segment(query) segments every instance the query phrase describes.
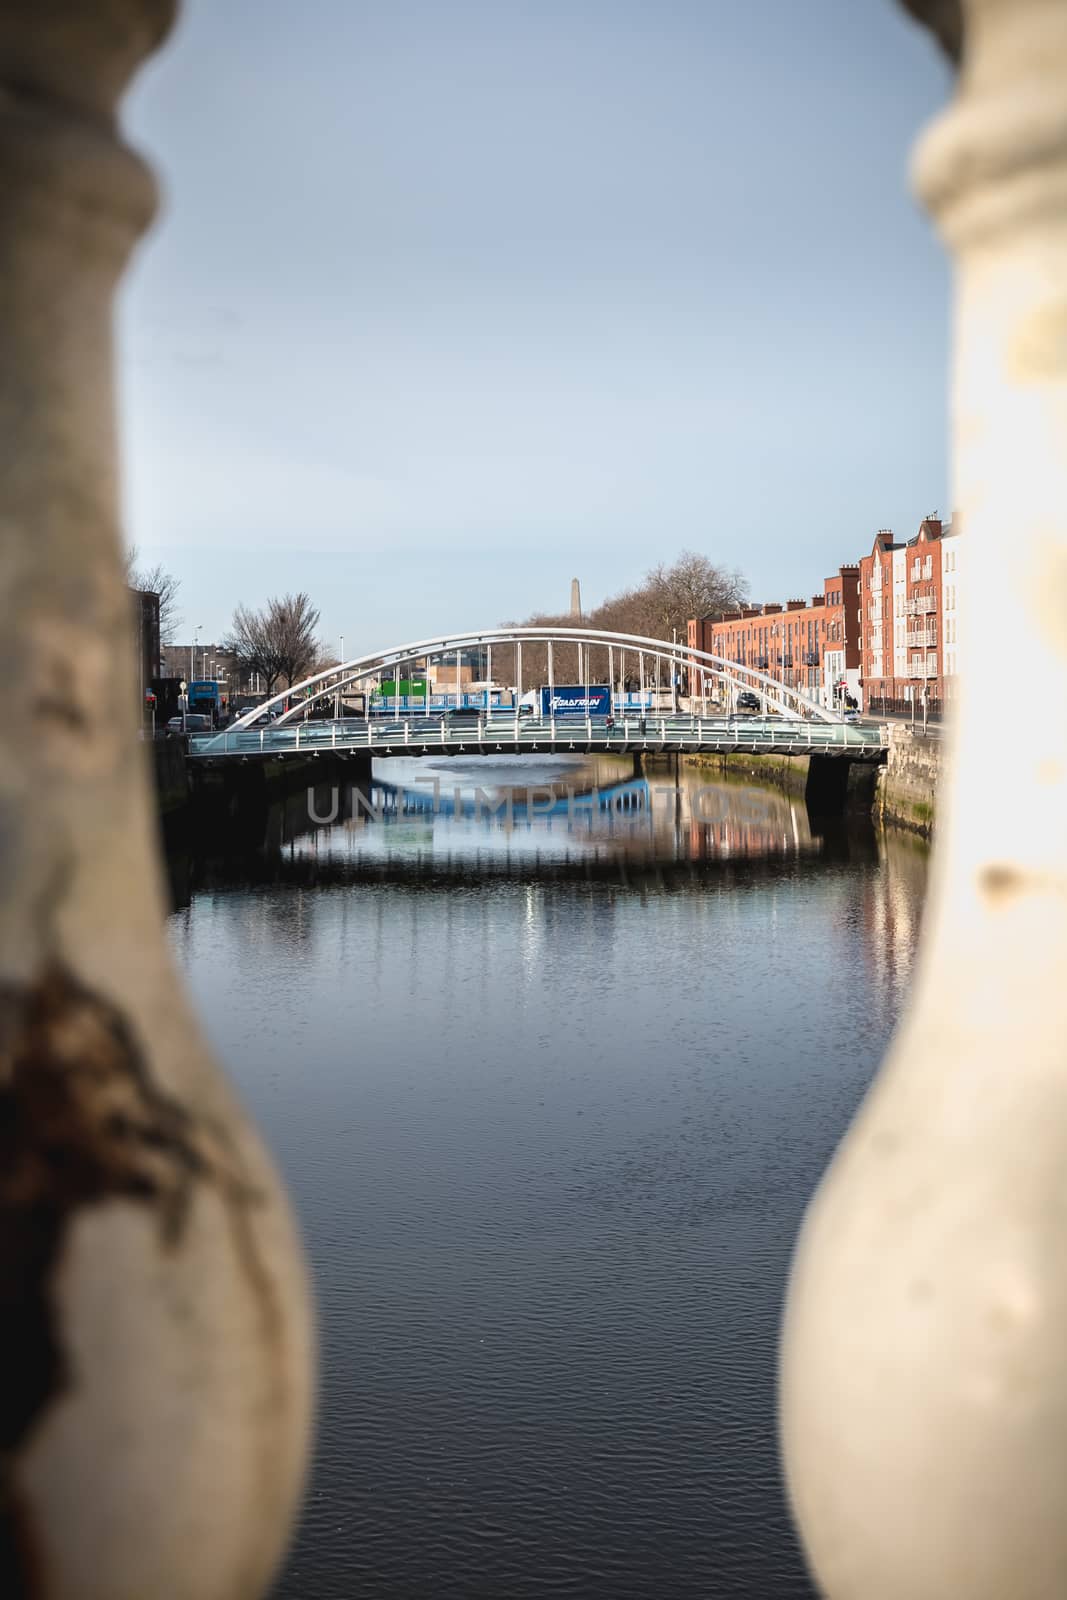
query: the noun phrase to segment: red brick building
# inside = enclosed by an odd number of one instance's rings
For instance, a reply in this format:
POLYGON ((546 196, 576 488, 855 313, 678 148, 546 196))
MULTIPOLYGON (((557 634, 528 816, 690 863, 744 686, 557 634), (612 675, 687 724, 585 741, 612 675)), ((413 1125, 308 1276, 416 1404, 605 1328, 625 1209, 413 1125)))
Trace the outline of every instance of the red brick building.
POLYGON ((859 608, 859 567, 846 565, 824 581, 823 593, 811 599, 742 607, 720 619, 691 619, 688 624, 689 647, 714 654, 764 673, 827 707, 840 702, 844 691, 858 696, 860 669, 859 608))
POLYGON ((928 711, 938 715, 951 692, 946 665, 946 642, 952 673, 955 667, 955 583, 951 583, 951 608, 946 626, 943 572, 956 573, 959 539, 936 517, 926 517, 911 540, 898 544, 889 530, 879 531, 870 553, 860 561, 861 624, 861 663, 864 711, 906 713, 925 701, 928 711))

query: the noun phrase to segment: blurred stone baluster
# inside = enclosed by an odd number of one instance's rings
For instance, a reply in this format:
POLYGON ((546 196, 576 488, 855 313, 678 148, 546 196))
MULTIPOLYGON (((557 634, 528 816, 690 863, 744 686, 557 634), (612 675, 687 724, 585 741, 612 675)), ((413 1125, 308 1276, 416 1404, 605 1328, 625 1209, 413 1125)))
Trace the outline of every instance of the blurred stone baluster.
POLYGON ((962 63, 954 103, 920 141, 914 168, 918 187, 954 259, 954 501, 965 539, 960 578, 964 669, 919 965, 910 1004, 878 1078, 813 1202, 798 1246, 783 1332, 782 1428, 790 1493, 815 1574, 830 1600, 1057 1600, 1067 1593, 1067 782, 1067 7, 1062 0, 909 0, 962 63))
POLYGON ((5 1361, 0 1386, 0 1594, 46 1600, 246 1600, 264 1592, 284 1546, 302 1481, 310 1410, 312 1336, 302 1262, 282 1192, 268 1161, 212 1064, 167 954, 147 776, 137 741, 133 655, 118 528, 111 343, 111 296, 129 250, 155 210, 153 179, 116 133, 115 104, 133 71, 168 31, 172 0, 7 0, 0 15, 0 837, 0 1320, 5 1361))

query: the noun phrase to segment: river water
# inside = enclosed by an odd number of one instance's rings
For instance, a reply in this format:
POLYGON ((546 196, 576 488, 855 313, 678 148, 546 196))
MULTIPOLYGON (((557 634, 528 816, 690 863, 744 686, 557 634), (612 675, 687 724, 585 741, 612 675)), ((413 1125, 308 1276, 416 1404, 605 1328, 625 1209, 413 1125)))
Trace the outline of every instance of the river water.
MULTIPOLYGON (((272 1146, 295 1200, 316 1282, 323 1378, 314 1466, 299 1534, 275 1593, 279 1600, 583 1597, 587 1600, 808 1597, 812 1594, 788 1521, 775 1451, 775 1340, 790 1250, 805 1203, 876 1066, 907 991, 924 888, 925 855, 911 840, 812 830, 800 799, 690 770, 635 782, 619 764, 504 759, 499 763, 380 763, 371 792, 339 791, 333 824, 311 825, 304 791, 229 841, 227 858, 187 861, 186 905, 171 917, 173 944, 213 1041, 272 1146)), ((328 819, 335 797, 320 788, 312 810, 328 819)))

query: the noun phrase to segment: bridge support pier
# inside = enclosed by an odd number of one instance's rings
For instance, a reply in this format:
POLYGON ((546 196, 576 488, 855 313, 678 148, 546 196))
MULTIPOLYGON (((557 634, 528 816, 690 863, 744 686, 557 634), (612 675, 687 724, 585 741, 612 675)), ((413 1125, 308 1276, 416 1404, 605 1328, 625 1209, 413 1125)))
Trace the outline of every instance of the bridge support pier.
POLYGON ((347 795, 353 786, 369 787, 372 774, 372 757, 364 752, 349 756, 291 757, 243 762, 226 759, 210 765, 195 760, 191 762, 194 827, 202 838, 215 833, 234 846, 270 844, 273 825, 280 822, 288 838, 320 824, 331 809, 326 790, 341 790, 346 798, 339 815, 347 815, 347 795))
POLYGON ((838 758, 812 756, 809 761, 808 771, 805 784, 805 801, 810 817, 837 817, 843 814, 847 787, 847 763, 838 758))
POLYGON ((874 804, 878 767, 870 762, 855 761, 839 756, 812 755, 809 759, 805 788, 805 802, 811 818, 838 818, 851 811, 862 811, 869 815, 874 804))

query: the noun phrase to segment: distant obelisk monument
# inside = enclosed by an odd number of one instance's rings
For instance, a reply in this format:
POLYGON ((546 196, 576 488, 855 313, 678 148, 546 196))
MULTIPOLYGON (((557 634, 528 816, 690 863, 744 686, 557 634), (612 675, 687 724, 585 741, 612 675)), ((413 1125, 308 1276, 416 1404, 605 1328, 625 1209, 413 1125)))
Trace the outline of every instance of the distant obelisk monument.
POLYGON ((573 618, 581 618, 582 614, 581 602, 580 585, 579 579, 576 576, 571 582, 570 616, 573 618))

